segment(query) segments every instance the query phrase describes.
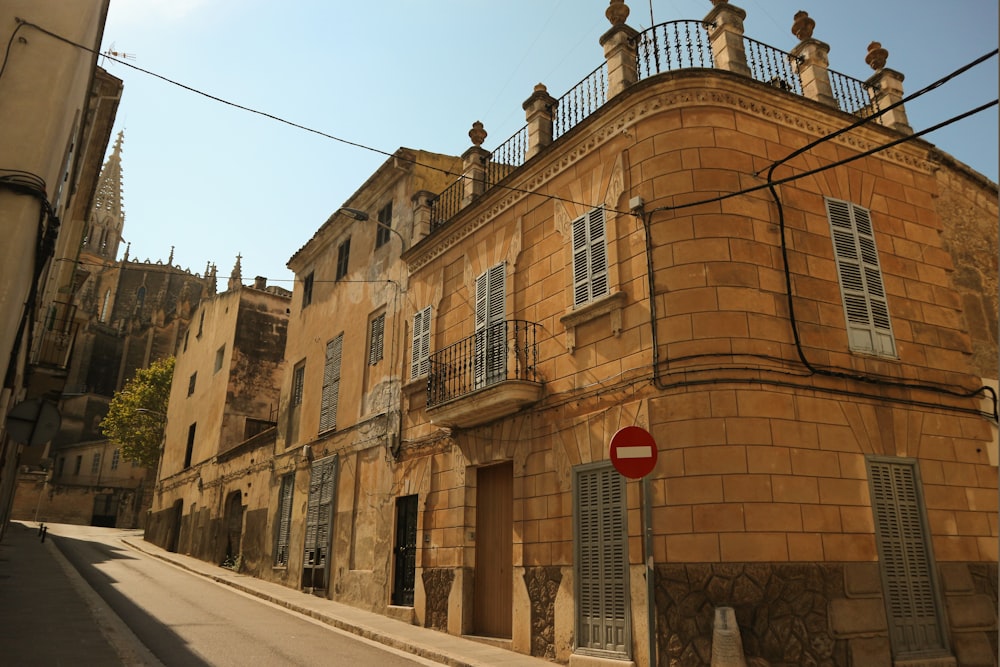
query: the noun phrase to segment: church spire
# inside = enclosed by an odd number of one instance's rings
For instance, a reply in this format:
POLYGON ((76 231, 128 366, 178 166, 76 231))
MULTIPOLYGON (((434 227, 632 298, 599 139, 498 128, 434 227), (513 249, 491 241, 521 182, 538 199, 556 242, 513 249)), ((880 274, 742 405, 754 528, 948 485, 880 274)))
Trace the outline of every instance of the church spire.
POLYGON ((235 264, 228 282, 228 289, 232 290, 238 287, 242 287, 241 262, 241 255, 237 254, 235 264))
POLYGON ((98 182, 88 223, 88 232, 84 242, 84 250, 111 260, 116 258, 125 217, 123 206, 121 157, 123 138, 123 131, 119 131, 112 152, 103 166, 98 182))

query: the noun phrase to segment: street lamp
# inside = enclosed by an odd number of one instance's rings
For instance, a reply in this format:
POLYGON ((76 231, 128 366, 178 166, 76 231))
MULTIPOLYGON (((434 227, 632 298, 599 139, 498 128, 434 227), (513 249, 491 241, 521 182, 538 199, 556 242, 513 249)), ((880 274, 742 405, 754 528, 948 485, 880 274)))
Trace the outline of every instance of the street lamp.
MULTIPOLYGON (((369 214, 361 210, 348 207, 340 207, 337 212, 357 221, 362 222, 368 221, 370 218, 369 214)), ((406 243, 403 237, 395 228, 380 221, 376 220, 375 222, 377 226, 385 228, 394 234, 400 239, 402 250, 406 251, 406 243)))

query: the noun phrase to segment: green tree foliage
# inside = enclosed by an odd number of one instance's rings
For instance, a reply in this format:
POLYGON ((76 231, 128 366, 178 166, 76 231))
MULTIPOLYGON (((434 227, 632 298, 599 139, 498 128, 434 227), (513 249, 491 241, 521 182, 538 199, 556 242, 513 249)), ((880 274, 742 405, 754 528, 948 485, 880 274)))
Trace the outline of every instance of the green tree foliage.
POLYGON ((153 363, 147 368, 138 370, 135 375, 120 391, 116 392, 109 405, 108 413, 100 425, 101 432, 120 448, 123 459, 133 461, 150 468, 156 467, 164 436, 167 409, 175 362, 173 356, 153 363))

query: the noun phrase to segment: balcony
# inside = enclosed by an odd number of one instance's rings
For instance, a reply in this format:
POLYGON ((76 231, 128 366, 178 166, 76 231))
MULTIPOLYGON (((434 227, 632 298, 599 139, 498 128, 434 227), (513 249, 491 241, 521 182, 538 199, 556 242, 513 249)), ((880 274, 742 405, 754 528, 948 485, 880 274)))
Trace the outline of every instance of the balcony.
POLYGON ((507 320, 485 327, 471 336, 445 348, 430 357, 430 369, 428 380, 427 413, 433 423, 450 427, 472 427, 511 414, 539 400, 542 395, 542 385, 537 376, 537 324, 519 320, 507 320))

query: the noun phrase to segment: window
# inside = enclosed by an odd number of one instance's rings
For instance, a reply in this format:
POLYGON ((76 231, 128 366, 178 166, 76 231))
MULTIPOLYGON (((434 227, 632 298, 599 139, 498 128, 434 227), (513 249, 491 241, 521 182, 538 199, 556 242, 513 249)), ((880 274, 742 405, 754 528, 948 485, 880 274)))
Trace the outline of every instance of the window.
POLYGON ((80 474, 82 465, 82 455, 77 455, 76 457, 74 471, 74 476, 78 476, 80 474))
POLYGON ((590 213, 575 220, 572 225, 574 307, 590 302, 609 293, 609 285, 607 251, 605 231, 605 213, 603 208, 594 208, 590 213))
POLYGON ((627 654, 631 644, 629 623, 626 491, 624 477, 605 462, 578 467, 574 472, 574 541, 575 555, 574 559, 577 601, 577 635, 579 648, 627 654))
POLYGON ((429 371, 429 356, 430 328, 432 309, 431 305, 414 314, 411 362, 411 378, 416 378, 427 375, 429 371))
POLYGON ((189 384, 187 394, 189 396, 193 395, 196 386, 196 382, 197 372, 192 373, 189 379, 189 384))
POLYGON ((113 450, 112 458, 110 466, 111 470, 117 470, 120 460, 120 449, 117 448, 113 450))
POLYGON ((867 462, 877 545, 893 656, 897 660, 929 658, 946 655, 948 650, 935 572, 936 572, 922 499, 918 468, 914 459, 870 457, 867 462))
POLYGON ((278 511, 275 533, 275 543, 273 564, 277 567, 286 567, 288 563, 288 553, 294 483, 294 472, 282 476, 279 494, 278 511))
POLYGON ((385 312, 372 319, 370 325, 369 350, 368 361, 369 365, 374 365, 383 359, 385 312))
POLYGON ((183 468, 188 468, 191 466, 193 455, 193 449, 195 441, 196 423, 192 423, 189 428, 183 468))
POLYGON ((301 405, 303 399, 304 381, 304 362, 303 362, 296 366, 293 372, 293 376, 290 402, 292 407, 295 407, 301 405))
POLYGON ((492 267, 477 278, 475 284, 475 343, 474 382, 477 389, 502 381, 506 376, 505 305, 505 265, 501 263, 492 267))
POLYGON ((310 305, 312 301, 313 295, 314 273, 311 272, 303 278, 303 286, 302 307, 303 309, 310 305))
POLYGON ((95 452, 92 459, 91 474, 96 475, 100 472, 101 455, 99 452, 95 452))
POLYGON ((319 430, 321 434, 336 428, 337 409, 339 398, 339 391, 343 338, 343 332, 327 343, 324 370, 319 430))
POLYGON ((100 320, 102 323, 106 323, 108 319, 110 298, 111 294, 111 290, 109 289, 105 291, 105 293, 101 311, 100 320))
POLYGON ((144 302, 146 294, 146 287, 142 286, 137 289, 136 295, 136 308, 140 309, 144 306, 144 302))
POLYGON ((199 338, 202 336, 205 317, 205 312, 203 308, 200 313, 199 323, 198 327, 198 331, 195 337, 199 338))
POLYGON ((378 223, 377 227, 375 248, 378 248, 387 243, 391 239, 392 216, 392 203, 391 201, 379 210, 377 217, 378 223))
POLYGON ((189 329, 185 331, 185 332, 183 344, 183 351, 187 351, 188 347, 190 330, 189 329))
POLYGON ((336 280, 340 280, 347 275, 348 271, 350 248, 350 238, 347 239, 338 246, 338 255, 336 273, 336 280))
POLYGON ((57 460, 56 467, 56 477, 60 477, 63 475, 65 466, 65 457, 60 456, 57 460))
POLYGON ((873 227, 869 211, 851 203, 827 198, 826 201, 847 326, 850 351, 896 357, 894 341, 875 241, 873 227))
POLYGON ((225 352, 225 344, 217 350, 215 358, 214 372, 217 372, 222 369, 224 360, 225 352))

